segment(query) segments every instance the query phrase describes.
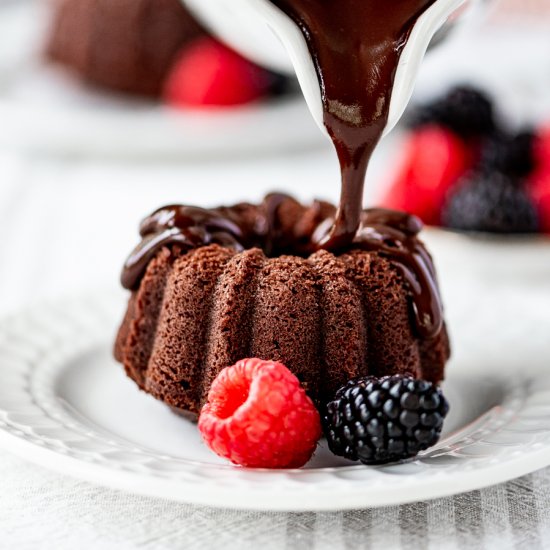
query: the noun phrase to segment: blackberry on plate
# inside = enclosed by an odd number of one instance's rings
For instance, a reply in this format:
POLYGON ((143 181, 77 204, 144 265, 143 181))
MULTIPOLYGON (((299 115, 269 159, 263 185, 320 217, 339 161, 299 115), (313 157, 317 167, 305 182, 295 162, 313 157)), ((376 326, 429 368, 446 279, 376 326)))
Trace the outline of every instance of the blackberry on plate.
POLYGON ((443 225, 453 229, 469 231, 480 231, 498 233, 531 233, 538 231, 538 218, 536 208, 529 196, 516 179, 510 177, 498 172, 486 173, 479 172, 460 182, 448 198, 442 214, 443 225))
POLYGON ((433 446, 439 439, 444 419, 449 409, 447 401, 438 387, 429 382, 402 375, 396 375, 379 378, 369 377, 352 380, 337 391, 334 399, 328 403, 322 417, 323 428, 330 448, 334 454, 369 465, 388 463, 414 457, 418 452, 433 446))
POLYGON ((489 97, 477 89, 467 86, 460 86, 452 89, 445 97, 420 107, 412 114, 409 120, 409 126, 414 128, 431 124, 443 125, 462 137, 467 138, 482 136, 494 132, 496 127, 493 104, 489 97))
POLYGON ((479 169, 488 172, 499 171, 507 175, 521 178, 530 174, 535 168, 534 144, 535 138, 535 134, 529 130, 525 130, 513 136, 500 134, 496 134, 487 139, 483 146, 479 163, 479 169))

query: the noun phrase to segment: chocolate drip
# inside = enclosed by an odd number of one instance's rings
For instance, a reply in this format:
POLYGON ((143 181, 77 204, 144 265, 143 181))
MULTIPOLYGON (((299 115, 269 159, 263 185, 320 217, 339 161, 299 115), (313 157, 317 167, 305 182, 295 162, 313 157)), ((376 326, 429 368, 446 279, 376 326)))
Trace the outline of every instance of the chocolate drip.
POLYGON ((324 112, 324 123, 336 149, 341 169, 342 183, 340 202, 335 220, 324 235, 319 235, 319 247, 330 249, 341 249, 353 241, 360 224, 364 181, 370 158, 387 125, 391 97, 396 71, 402 51, 417 20, 436 0, 270 0, 293 20, 302 30, 315 66, 321 90, 324 112))
MULTIPOLYGON (((261 247, 267 255, 278 255, 283 252, 307 257, 318 248, 317 235, 333 223, 335 209, 326 203, 315 202, 310 208, 304 207, 287 195, 271 194, 258 206, 244 203, 233 206, 209 210, 186 206, 171 205, 160 209, 144 220, 140 228, 142 241, 127 260, 122 275, 122 283, 125 288, 136 289, 149 262, 163 247, 176 247, 183 252, 199 247, 214 243, 240 251, 252 247, 261 247), (298 236, 295 227, 308 217, 312 217, 310 227, 298 236), (282 207, 289 207, 295 210, 294 218, 290 221, 282 216, 282 207), (323 213, 322 204, 329 215, 323 213)), ((438 293, 432 261, 421 242, 416 238, 423 225, 418 219, 404 213, 381 209, 369 209, 360 212, 360 225, 347 249, 360 249, 375 252, 389 259, 406 282, 411 296, 412 311, 418 335, 424 338, 431 338, 441 330, 443 324, 441 303, 438 293)))
POLYGON ((423 227, 418 218, 399 212, 382 209, 370 209, 363 212, 360 226, 352 245, 368 251, 375 252, 389 259, 407 283, 412 299, 412 304, 416 328, 419 335, 424 338, 430 338, 439 333, 443 325, 443 316, 442 305, 435 280, 435 271, 432 260, 417 235, 423 227))
POLYGON ((124 288, 132 289, 137 286, 148 264, 160 249, 166 246, 177 246, 182 250, 186 251, 202 246, 215 243, 241 251, 244 247, 242 243, 246 241, 246 237, 241 227, 227 216, 215 209, 211 210, 181 205, 170 205, 159 209, 144 220, 140 226, 141 243, 135 248, 125 263, 121 278, 121 282, 124 288))
POLYGON ((143 220, 140 226, 141 243, 135 248, 125 263, 121 278, 123 288, 132 289, 136 288, 148 264, 160 249, 166 246, 178 246, 180 250, 187 251, 210 244, 218 244, 239 251, 256 246, 263 248, 266 254, 270 255, 274 253, 280 234, 277 212, 281 204, 288 200, 292 200, 288 195, 273 193, 265 197, 262 207, 257 209, 251 205, 244 203, 229 207, 222 207, 209 210, 185 205, 170 205, 160 208, 143 220), (251 209, 256 209, 253 216, 245 216, 251 209))

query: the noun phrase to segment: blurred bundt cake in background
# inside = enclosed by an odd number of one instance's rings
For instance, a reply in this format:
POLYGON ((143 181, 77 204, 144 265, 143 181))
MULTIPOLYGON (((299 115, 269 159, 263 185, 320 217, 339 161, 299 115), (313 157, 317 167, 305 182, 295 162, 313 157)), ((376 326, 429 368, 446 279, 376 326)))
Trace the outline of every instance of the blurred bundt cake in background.
POLYGON ((161 92, 164 81, 179 51, 187 44, 206 33, 179 0, 53 0, 54 11, 53 22, 47 45, 47 56, 52 60, 68 66, 90 83, 117 91, 148 96, 158 96, 161 92))

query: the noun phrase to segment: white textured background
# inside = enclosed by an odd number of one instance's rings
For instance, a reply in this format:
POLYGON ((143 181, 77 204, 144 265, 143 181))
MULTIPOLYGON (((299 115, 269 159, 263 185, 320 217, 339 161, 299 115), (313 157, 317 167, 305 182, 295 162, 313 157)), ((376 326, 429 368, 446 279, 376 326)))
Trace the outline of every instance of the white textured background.
MULTIPOLYGON (((183 505, 110 490, 52 473, 0 450, 0 549, 164 549, 179 548, 190 550, 207 548, 322 549, 352 548, 365 549, 409 548, 458 549, 550 549, 550 469, 492 488, 446 499, 400 507, 339 513, 303 513, 299 514, 238 512, 183 505)), ((208 163, 207 171, 203 164, 121 162, 93 159, 59 158, 0 151, 0 316, 41 300, 98 287, 112 287, 117 278, 121 262, 136 239, 136 221, 159 204, 182 201, 209 204, 229 203, 242 198, 254 200, 270 189, 285 189, 305 199, 315 195, 336 199, 336 167, 329 148, 292 155, 208 163), (301 182, 298 187, 284 182, 301 182)), ((550 0, 502 0, 509 22, 523 14, 549 12, 550 0)))

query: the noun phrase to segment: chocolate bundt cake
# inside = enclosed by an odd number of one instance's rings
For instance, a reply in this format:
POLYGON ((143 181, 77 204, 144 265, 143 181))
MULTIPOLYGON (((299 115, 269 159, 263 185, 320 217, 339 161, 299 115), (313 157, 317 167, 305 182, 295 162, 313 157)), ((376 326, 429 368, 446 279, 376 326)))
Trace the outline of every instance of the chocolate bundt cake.
POLYGON ((54 0, 54 18, 46 54, 49 58, 71 68, 89 82, 96 85, 123 92, 152 96, 160 94, 162 85, 179 49, 205 32, 185 8, 180 0, 54 0))
POLYGON ((317 201, 306 207, 286 195, 268 195, 261 205, 241 204, 209 210, 184 206, 169 206, 158 210, 141 224, 142 241, 129 258, 122 274, 122 284, 133 292, 115 344, 115 356, 139 387, 182 413, 198 414, 211 384, 221 369, 243 358, 254 357, 280 361, 296 374, 315 403, 327 402, 346 381, 357 376, 407 373, 438 383, 443 377, 444 366, 450 352, 432 260, 417 236, 422 224, 414 217, 382 209, 364 210, 356 237, 347 249, 334 252, 316 249, 316 233, 332 222, 336 213, 333 205, 317 201))

